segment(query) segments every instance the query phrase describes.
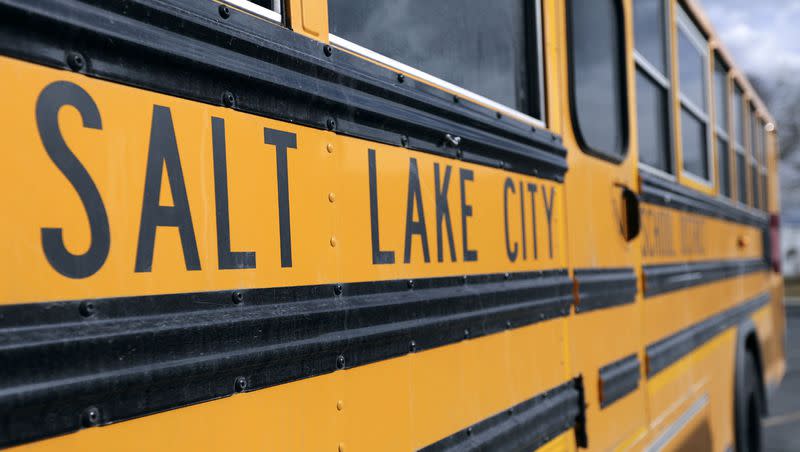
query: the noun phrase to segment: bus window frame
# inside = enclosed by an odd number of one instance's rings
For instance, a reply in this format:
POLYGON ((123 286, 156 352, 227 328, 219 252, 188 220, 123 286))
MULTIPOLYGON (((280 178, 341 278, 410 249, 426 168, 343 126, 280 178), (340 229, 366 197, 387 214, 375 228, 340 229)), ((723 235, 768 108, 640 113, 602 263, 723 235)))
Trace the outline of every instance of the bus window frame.
POLYGON ((768 120, 759 117, 757 129, 759 131, 760 149, 759 173, 761 188, 760 197, 761 195, 761 211, 768 212, 768 187, 767 180, 769 176, 767 168, 767 134, 768 120))
POLYGON ((284 12, 285 9, 282 6, 282 0, 276 0, 274 5, 277 5, 277 11, 257 4, 248 0, 222 0, 223 3, 253 14, 260 17, 282 24, 283 24, 284 12))
POLYGON ((740 207, 747 207, 747 200, 748 196, 747 185, 747 175, 745 178, 745 188, 740 187, 738 160, 738 155, 742 155, 744 163, 747 164, 746 140, 746 131, 747 123, 746 118, 747 114, 745 93, 741 83, 734 79, 731 88, 731 127, 735 124, 736 108, 733 108, 736 104, 738 93, 739 108, 739 118, 742 137, 742 142, 739 142, 739 130, 732 127, 731 132, 734 152, 733 156, 734 169, 736 184, 735 182, 736 191, 732 197, 733 201, 740 207), (745 196, 744 203, 741 199, 741 191, 744 190, 745 196))
MULTIPOLYGON (((671 171, 666 171, 638 160, 638 167, 652 174, 672 181, 676 180, 675 130, 674 107, 672 100, 674 95, 674 84, 671 77, 674 65, 670 49, 670 44, 672 37, 672 30, 670 18, 670 5, 668 0, 661 0, 663 11, 664 30, 665 34, 663 43, 665 48, 665 67, 666 75, 663 74, 644 57, 636 48, 634 39, 633 51, 634 71, 641 70, 665 90, 667 109, 667 148, 669 155, 669 164, 671 171)), ((641 139, 637 128, 637 139, 641 139)), ((638 122, 638 110, 637 112, 637 124, 638 122)), ((633 5, 635 9, 635 0, 633 5)))
POLYGON ((709 63, 711 59, 709 41, 689 14, 682 5, 678 5, 675 23, 676 30, 675 43, 675 64, 679 69, 680 63, 680 57, 678 45, 678 33, 683 31, 690 43, 696 48, 703 58, 705 85, 704 101, 706 105, 705 112, 681 91, 679 75, 677 82, 678 103, 677 116, 685 109, 691 115, 701 122, 705 124, 706 154, 708 173, 707 179, 686 169, 684 165, 683 139, 682 135, 674 137, 680 140, 681 166, 679 170, 682 177, 711 191, 714 187, 716 178, 715 163, 712 136, 712 129, 716 125, 711 123, 712 116, 711 93, 714 85, 709 63))
POLYGON ((726 145, 725 151, 728 155, 727 159, 728 165, 728 195, 723 194, 722 183, 720 176, 721 172, 718 167, 716 171, 717 193, 717 197, 721 199, 730 200, 735 198, 733 179, 735 175, 733 169, 733 162, 735 159, 735 155, 732 156, 732 140, 736 140, 732 135, 732 90, 731 67, 724 59, 718 49, 713 49, 710 61, 712 68, 712 84, 710 94, 712 95, 713 137, 712 141, 714 146, 715 158, 714 163, 719 164, 719 140, 722 139, 726 145), (725 92, 726 96, 724 106, 726 113, 726 120, 724 125, 719 125, 717 106, 718 106, 717 91, 717 81, 716 77, 718 64, 723 69, 725 77, 725 92))
POLYGON ((620 119, 622 123, 622 149, 620 153, 611 153, 596 149, 588 144, 582 132, 578 118, 575 91, 574 69, 575 65, 573 48, 571 44, 574 38, 572 28, 571 12, 574 7, 573 0, 567 0, 565 10, 566 34, 567 64, 569 113, 574 135, 582 152, 593 157, 618 165, 622 164, 629 156, 630 146, 630 137, 631 133, 629 103, 630 97, 628 79, 627 33, 626 26, 625 10, 621 0, 610 0, 616 5, 617 17, 616 29, 619 46, 617 50, 620 64, 619 72, 621 76, 620 85, 620 119))
POLYGON ((760 182, 757 180, 760 175, 759 168, 759 161, 760 145, 758 137, 756 136, 758 125, 760 122, 755 101, 751 98, 747 103, 749 115, 748 128, 750 136, 748 142, 750 149, 748 161, 748 169, 750 181, 750 201, 748 205, 753 209, 760 210, 760 199, 759 186, 760 182))
POLYGON ((542 118, 537 118, 528 113, 512 108, 479 94, 418 69, 351 41, 331 33, 328 36, 330 44, 386 66, 399 72, 425 82, 432 86, 449 92, 463 99, 477 103, 495 111, 505 116, 538 128, 547 128, 546 113, 545 68, 543 38, 543 25, 542 4, 544 0, 533 0, 534 8, 526 12, 534 22, 534 27, 526 27, 527 67, 531 66, 532 55, 531 40, 535 40, 535 57, 536 83, 531 83, 531 88, 537 89, 538 107, 542 118))

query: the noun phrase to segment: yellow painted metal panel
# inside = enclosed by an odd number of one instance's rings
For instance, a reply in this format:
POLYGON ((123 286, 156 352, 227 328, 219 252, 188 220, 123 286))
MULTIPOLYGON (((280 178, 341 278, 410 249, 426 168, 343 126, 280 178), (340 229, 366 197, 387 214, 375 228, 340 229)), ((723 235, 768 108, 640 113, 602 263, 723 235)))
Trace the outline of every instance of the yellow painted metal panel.
POLYGON ((642 260, 644 265, 649 265, 719 260, 754 259, 763 256, 763 248, 762 231, 757 227, 650 204, 641 204, 642 224, 642 260))
MULTIPOLYGON (((20 88, 10 92, 0 118, 14 133, 9 138, 9 148, 25 151, 4 153, 3 164, 9 214, 0 220, 5 252, 0 269, 6 275, 0 288, 0 303, 6 303, 262 287, 552 269, 566 267, 563 190, 560 184, 491 168, 351 138, 115 84, 1 57, 0 66, 7 82, 20 88), (52 162, 41 141, 35 111, 41 91, 58 80, 74 84, 91 96, 103 121, 101 129, 86 128, 78 111, 70 106, 61 107, 58 120, 61 135, 95 183, 108 215, 110 250, 99 271, 84 278, 70 278, 59 273, 47 260, 41 242, 42 228, 62 228, 66 250, 81 255, 91 244, 84 206, 69 181, 52 162), (140 239, 148 154, 160 146, 151 144, 155 128, 168 135, 173 128, 196 242, 199 269, 188 270, 192 247, 182 244, 177 226, 157 226, 153 246, 140 239), (212 118, 224 121, 232 250, 256 252, 255 269, 220 269, 218 265, 212 118), (264 141, 285 132, 296 140, 296 146, 286 149, 289 207, 287 215, 291 233, 291 264, 286 266, 280 222, 277 147, 264 141), (394 264, 373 264, 369 172, 370 149, 374 149, 380 249, 394 254, 394 264), (440 177, 440 192, 450 177, 446 195, 453 234, 451 249, 446 220, 442 221, 442 236, 437 235, 436 170, 440 177), (151 270, 136 272, 137 252, 154 249, 151 270), (536 237, 533 243, 532 205, 535 209, 536 237), (513 255, 506 250, 506 226, 513 255), (437 250, 439 238, 444 248, 440 261, 437 250)), ((170 207, 173 203, 167 170, 161 184, 160 205, 170 207)))
MULTIPOLYGON (((441 439, 564 382, 570 378, 562 360, 564 319, 557 319, 381 362, 196 405, 28 444, 15 450, 46 450, 73 451, 114 449, 120 451, 163 450, 249 450, 302 451, 336 450, 343 443, 346 451, 405 451, 418 449, 441 439)), ((570 450, 574 441, 571 431, 551 441, 550 450, 570 450)))
MULTIPOLYGON (((733 395, 736 334, 736 328, 731 328, 689 354, 652 378, 648 380, 647 390, 649 403, 654 413, 659 413, 651 419, 650 432, 645 444, 655 439, 681 417, 697 399, 704 396, 708 396, 708 404, 703 413, 698 416, 696 422, 706 423, 712 447, 705 450, 725 450, 733 441, 733 395)), ((688 424, 670 443, 666 450, 675 450, 682 443, 682 439, 691 436, 694 430, 688 424)))
POLYGON ((644 302, 644 323, 642 327, 644 335, 644 343, 649 344, 657 341, 724 311, 734 307, 746 300, 754 298, 764 292, 764 287, 767 277, 765 272, 750 274, 735 278, 726 279, 650 297, 644 302))

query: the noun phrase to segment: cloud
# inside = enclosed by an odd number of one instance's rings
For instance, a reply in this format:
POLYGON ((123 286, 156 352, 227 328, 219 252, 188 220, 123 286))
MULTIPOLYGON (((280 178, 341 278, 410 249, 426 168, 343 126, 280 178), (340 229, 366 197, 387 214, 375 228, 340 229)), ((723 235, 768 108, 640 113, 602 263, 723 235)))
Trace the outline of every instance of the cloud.
POLYGON ((800 71, 800 29, 797 25, 800 21, 800 2, 792 2, 785 0, 701 0, 701 4, 719 34, 722 41, 733 55, 737 65, 744 71, 766 79, 775 79, 790 71, 800 71))

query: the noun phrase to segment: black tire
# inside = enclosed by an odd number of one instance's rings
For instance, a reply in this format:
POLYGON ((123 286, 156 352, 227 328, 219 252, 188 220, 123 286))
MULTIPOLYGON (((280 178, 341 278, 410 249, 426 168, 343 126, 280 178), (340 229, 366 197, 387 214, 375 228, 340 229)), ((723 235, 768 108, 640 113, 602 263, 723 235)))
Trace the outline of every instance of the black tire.
POLYGON ((758 369, 753 353, 744 353, 744 373, 743 378, 742 393, 737 395, 737 404, 739 408, 737 414, 737 452, 759 452, 763 450, 762 423, 762 417, 764 403, 760 386, 760 378, 758 369))

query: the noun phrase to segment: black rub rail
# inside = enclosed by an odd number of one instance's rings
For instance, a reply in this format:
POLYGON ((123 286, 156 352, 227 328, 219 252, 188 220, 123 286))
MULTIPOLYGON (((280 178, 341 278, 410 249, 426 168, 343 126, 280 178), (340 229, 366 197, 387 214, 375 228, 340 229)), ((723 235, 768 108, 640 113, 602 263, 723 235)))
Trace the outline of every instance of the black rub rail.
POLYGON ((567 315, 572 301, 572 283, 565 270, 539 272, 262 289, 13 305, 0 307, 0 447, 73 431, 85 426, 101 425, 192 404, 349 368, 567 315))
POLYGON ((641 367, 638 357, 634 354, 621 359, 605 366, 599 370, 600 388, 600 407, 604 408, 623 398, 625 396, 633 392, 638 388, 641 375, 641 367))
POLYGON ((506 410, 421 449, 420 452, 471 451, 531 451, 536 449, 572 427, 576 428, 576 441, 579 446, 586 447, 585 434, 585 426, 582 421, 584 408, 582 380, 575 379, 511 407, 506 410))
POLYGON ((738 206, 733 203, 692 190, 673 181, 651 174, 646 171, 640 171, 641 185, 641 202, 653 204, 739 223, 764 228, 768 227, 768 218, 766 213, 738 206))
POLYGON ((768 266, 764 259, 748 259, 744 260, 731 260, 709 261, 660 265, 649 265, 643 267, 644 283, 644 297, 649 297, 669 292, 709 283, 720 280, 767 270, 768 266))
POLYGON ((580 313, 634 303, 637 292, 637 277, 633 268, 618 268, 614 269, 576 269, 573 274, 578 290, 578 298, 575 312, 580 313))
POLYGON ((768 303, 770 294, 766 293, 713 316, 703 321, 693 325, 648 346, 646 350, 647 360, 647 377, 652 377, 701 346, 719 334, 743 321, 748 316, 768 303))

